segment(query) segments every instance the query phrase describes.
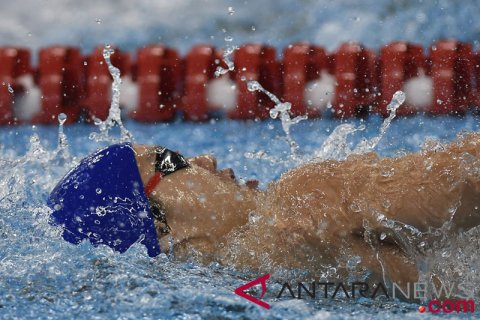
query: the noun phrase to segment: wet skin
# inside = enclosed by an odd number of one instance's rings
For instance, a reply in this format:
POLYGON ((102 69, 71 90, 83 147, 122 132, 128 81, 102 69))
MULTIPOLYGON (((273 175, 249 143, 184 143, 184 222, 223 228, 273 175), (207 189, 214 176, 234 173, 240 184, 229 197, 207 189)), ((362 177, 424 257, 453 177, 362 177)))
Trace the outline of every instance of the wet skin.
MULTIPOLYGON (((480 174, 473 169, 480 167, 480 135, 472 134, 441 149, 408 154, 398 158, 380 158, 373 154, 351 157, 344 161, 327 161, 303 165, 286 173, 277 181, 270 184, 266 191, 256 190, 256 182, 238 185, 231 169, 218 171, 213 156, 201 156, 188 159, 191 166, 163 178, 155 189, 152 198, 163 206, 174 240, 174 254, 179 259, 195 258, 205 263, 213 261, 268 272, 280 268, 304 270, 318 276, 335 268, 338 277, 346 276, 348 260, 356 257, 355 271, 359 276, 368 273, 372 279, 381 280, 388 279, 398 283, 413 282, 419 279, 415 262, 420 253, 415 249, 422 240, 430 246, 436 238, 432 236, 432 228, 440 228, 448 222, 447 237, 480 224, 480 174), (412 235, 412 230, 422 232, 422 237, 412 235)), ((136 145, 137 162, 144 185, 154 173, 154 147, 136 145)), ((169 247, 163 237, 160 242, 163 248, 169 247)))

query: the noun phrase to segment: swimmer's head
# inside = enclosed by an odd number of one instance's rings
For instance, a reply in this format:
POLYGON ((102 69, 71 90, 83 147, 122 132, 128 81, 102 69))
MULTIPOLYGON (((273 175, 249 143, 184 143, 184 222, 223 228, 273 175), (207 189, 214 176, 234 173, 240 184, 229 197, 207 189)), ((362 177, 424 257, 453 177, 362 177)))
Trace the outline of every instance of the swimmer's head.
POLYGON ((228 230, 237 225, 246 221, 246 217, 237 213, 243 210, 253 198, 246 190, 257 187, 258 181, 250 181, 246 183, 247 188, 237 183, 232 169, 217 170, 216 159, 209 155, 190 158, 188 162, 180 155, 165 148, 139 145, 133 146, 127 143, 110 146, 84 159, 61 180, 51 193, 48 203, 52 210, 51 223, 63 227, 63 238, 72 243, 77 244, 87 239, 95 246, 102 244, 108 245, 116 251, 124 252, 137 241, 145 245, 150 256, 155 256, 160 253, 159 238, 172 230, 167 222, 177 227, 172 234, 176 239, 225 233, 216 229, 228 230), (233 207, 227 210, 220 209, 226 202, 233 207), (216 223, 212 218, 212 213, 219 219, 216 223), (170 174, 184 168, 174 175, 170 174))
POLYGON ((149 256, 156 256, 161 253, 150 205, 137 166, 132 145, 127 143, 110 146, 95 153, 84 159, 61 180, 50 194, 48 205, 53 211, 51 215, 51 222, 64 228, 63 237, 66 241, 77 244, 86 238, 95 246, 102 244, 107 245, 116 251, 123 253, 137 241, 146 246, 149 256))

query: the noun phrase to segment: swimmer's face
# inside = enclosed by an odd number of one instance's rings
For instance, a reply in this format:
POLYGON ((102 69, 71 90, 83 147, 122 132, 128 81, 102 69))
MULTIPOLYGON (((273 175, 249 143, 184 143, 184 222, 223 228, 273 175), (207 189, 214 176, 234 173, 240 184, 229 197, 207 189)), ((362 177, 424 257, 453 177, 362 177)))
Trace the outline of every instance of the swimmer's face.
MULTIPOLYGON (((214 156, 205 154, 194 157, 187 158, 187 162, 189 163, 191 168, 200 168, 209 172, 212 176, 212 178, 218 178, 225 183, 233 183, 238 185, 235 174, 232 168, 227 168, 220 170, 217 169, 217 161, 214 156)), ((155 147, 138 145, 134 145, 137 155, 137 163, 143 180, 145 184, 154 173, 155 151, 155 147)), ((249 180, 244 183, 249 188, 254 189, 258 187, 258 180, 249 180)), ((174 175, 178 175, 177 171, 174 175)))
MULTIPOLYGON (((225 233, 247 220, 245 207, 252 197, 252 190, 247 186, 238 184, 232 169, 217 170, 217 161, 212 155, 203 155, 186 159, 190 166, 163 177, 152 193, 153 200, 161 204, 165 211, 168 222, 172 228, 175 237, 186 238, 198 236, 210 236, 215 237, 225 233), (174 227, 179 225, 183 227, 174 227)), ((151 150, 143 149, 145 157, 138 157, 143 151, 137 147, 137 162, 144 184, 154 173, 154 154, 149 155, 151 150)))

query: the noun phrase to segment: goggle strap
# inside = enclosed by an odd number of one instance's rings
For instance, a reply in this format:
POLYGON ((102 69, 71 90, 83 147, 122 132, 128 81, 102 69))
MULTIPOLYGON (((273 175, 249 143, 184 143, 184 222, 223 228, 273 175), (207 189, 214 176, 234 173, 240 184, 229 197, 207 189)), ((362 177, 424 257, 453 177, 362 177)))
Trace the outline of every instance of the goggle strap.
POLYGON ((147 196, 148 197, 150 197, 151 194, 155 188, 161 180, 162 176, 163 176, 162 173, 157 171, 149 180, 144 189, 147 196))

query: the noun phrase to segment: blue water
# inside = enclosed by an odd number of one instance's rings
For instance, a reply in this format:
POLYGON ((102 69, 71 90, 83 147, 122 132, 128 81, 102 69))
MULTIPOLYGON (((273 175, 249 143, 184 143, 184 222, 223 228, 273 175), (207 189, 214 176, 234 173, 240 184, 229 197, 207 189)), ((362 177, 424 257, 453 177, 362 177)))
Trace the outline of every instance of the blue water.
MULTIPOLYGON (((93 248, 87 242, 75 247, 60 239, 58 231, 47 224, 48 209, 43 205, 49 191, 74 162, 102 145, 87 138, 90 132, 97 131, 95 127, 81 124, 65 127, 72 158, 65 162, 57 157, 50 158, 57 143, 58 127, 0 127, 0 319, 7 319, 213 319, 362 319, 379 318, 383 319, 418 318, 417 305, 391 301, 363 300, 355 302, 343 300, 274 299, 273 289, 278 290, 278 286, 270 282, 266 298, 273 308, 268 311, 232 293, 235 288, 259 276, 215 264, 204 266, 191 262, 186 263, 172 262, 164 254, 154 259, 148 257, 141 246, 135 246, 122 256, 105 247, 93 248)), ((262 189, 266 187, 269 181, 275 180, 293 164, 288 161, 289 149, 278 121, 254 122, 239 122, 223 120, 197 124, 177 122, 168 124, 148 125, 128 121, 126 125, 137 143, 161 144, 190 156, 206 153, 216 155, 220 167, 232 167, 239 178, 260 180, 262 189), (263 151, 278 161, 272 163, 266 160, 245 158, 245 153, 263 151)), ((426 139, 437 139, 443 142, 452 141, 461 131, 479 131, 480 119, 470 115, 463 118, 419 116, 395 120, 376 150, 383 156, 394 156, 420 149, 426 139)), ((330 119, 306 120, 291 129, 304 154, 311 154, 341 122, 330 119)), ((349 141, 354 145, 363 137, 376 136, 382 119, 370 116, 367 120, 351 119, 351 123, 366 124, 367 129, 356 133, 349 141)))
POLYGON ((87 53, 100 44, 110 43, 130 52, 146 44, 161 42, 176 48, 185 54, 195 43, 209 43, 221 48, 226 45, 224 39, 226 34, 234 38, 234 43, 257 42, 269 44, 279 49, 298 41, 308 41, 334 51, 344 41, 358 41, 375 50, 392 41, 404 40, 422 44, 427 48, 436 40, 451 37, 478 45, 480 26, 478 15, 480 4, 477 0, 360 0, 267 0, 259 1, 245 0, 241 1, 225 0, 178 0, 174 1, 162 0, 153 1, 145 0, 104 0, 100 2, 93 0, 75 1, 53 0, 39 2, 35 0, 24 0, 18 3, 7 0, 0 0, 2 9, 0 23, 0 43, 5 44, 21 45, 35 50, 50 45, 65 44, 79 46, 87 53), (235 12, 230 16, 228 9, 231 5, 235 12))

